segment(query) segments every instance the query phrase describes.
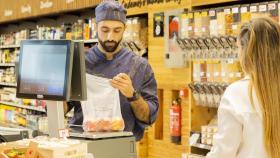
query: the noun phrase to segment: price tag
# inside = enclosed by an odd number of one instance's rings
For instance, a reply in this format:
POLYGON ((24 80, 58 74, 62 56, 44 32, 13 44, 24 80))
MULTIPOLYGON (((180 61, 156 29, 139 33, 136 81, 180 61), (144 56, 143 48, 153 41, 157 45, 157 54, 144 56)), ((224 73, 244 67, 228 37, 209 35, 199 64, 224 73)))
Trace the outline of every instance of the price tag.
POLYGON ((232 24, 232 29, 235 30, 239 27, 238 26, 234 24, 233 26, 232 24))
POLYGON ((69 134, 69 130, 67 129, 60 129, 59 132, 59 137, 62 138, 66 138, 70 136, 69 134))
POLYGON ((250 6, 250 12, 257 12, 257 6, 250 6))
POLYGON ((268 4, 268 10, 275 10, 276 8, 276 4, 274 3, 270 3, 272 4, 268 4))
POLYGON ((237 7, 233 8, 232 9, 232 13, 237 14, 235 13, 239 13, 239 8, 237 7))
POLYGON ((229 76, 231 78, 235 77, 234 76, 234 73, 230 73, 229 76))
POLYGON ((192 26, 188 26, 188 31, 192 31, 192 26))
POLYGON ((225 14, 230 14, 231 13, 231 9, 224 9, 225 14))
POLYGON ((209 12, 209 16, 212 17, 216 15, 216 11, 214 10, 210 10, 209 12))
POLYGON ((207 76, 207 78, 211 77, 211 73, 208 72, 206 76, 207 76))
POLYGON ((223 71, 221 74, 222 77, 225 77, 226 75, 225 71, 224 73, 223 71))
POLYGON ((248 8, 246 7, 241 7, 241 13, 244 13, 248 12, 248 8))
POLYGON ((196 34, 198 32, 198 28, 195 28, 194 31, 196 34))
POLYGON ((262 12, 268 11, 267 10, 267 5, 260 5, 259 7, 259 11, 262 12))

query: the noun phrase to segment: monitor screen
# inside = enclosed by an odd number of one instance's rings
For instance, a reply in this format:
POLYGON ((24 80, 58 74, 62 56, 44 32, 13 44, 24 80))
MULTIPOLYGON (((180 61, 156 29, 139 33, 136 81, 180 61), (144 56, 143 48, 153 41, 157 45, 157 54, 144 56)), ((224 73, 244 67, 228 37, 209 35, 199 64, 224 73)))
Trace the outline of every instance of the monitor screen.
POLYGON ((65 40, 26 40, 21 43, 20 56, 19 61, 18 80, 17 93, 17 97, 21 97, 33 99, 58 100, 67 100, 69 94, 67 94, 71 80, 73 48, 72 47, 71 41, 65 40))

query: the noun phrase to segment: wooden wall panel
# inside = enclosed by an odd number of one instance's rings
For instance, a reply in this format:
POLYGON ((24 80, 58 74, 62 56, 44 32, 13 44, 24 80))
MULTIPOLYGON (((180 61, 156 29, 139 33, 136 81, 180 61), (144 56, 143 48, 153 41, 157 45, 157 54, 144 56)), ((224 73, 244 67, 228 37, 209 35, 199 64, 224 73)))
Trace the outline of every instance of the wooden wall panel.
POLYGON ((34 9, 38 6, 32 4, 36 4, 31 0, 22 0, 18 2, 17 10, 18 14, 19 14, 21 15, 17 17, 21 17, 24 18, 34 16, 35 12, 34 14, 34 9))
MULTIPOLYGON (((189 153, 189 148, 188 143, 190 127, 190 109, 188 97, 182 100, 182 138, 181 145, 178 145, 171 143, 170 133, 169 126, 169 109, 171 105, 173 100, 178 96, 179 90, 186 88, 187 84, 190 80, 191 68, 186 68, 174 69, 166 68, 164 64, 164 38, 153 38, 153 17, 154 13, 170 10, 189 7, 190 2, 185 0, 180 3, 180 4, 172 2, 167 4, 163 4, 153 5, 147 6, 148 10, 148 35, 149 62, 154 70, 156 79, 158 84, 158 88, 163 92, 162 99, 163 104, 162 107, 163 127, 162 140, 155 139, 155 131, 156 125, 153 125, 148 131, 148 158, 181 158, 183 153, 189 153)), ((138 13, 140 9, 129 10, 129 14, 133 14, 138 13)))
POLYGON ((0 15, 1 13, 0 19, 1 17, 0 22, 3 21, 8 21, 13 18, 16 18, 18 14, 16 11, 17 9, 16 10, 16 5, 15 5, 17 1, 18 0, 9 0, 9 4, 7 6, 7 1, 1 0, 0 2, 1 6, 0 15))
POLYGON ((93 7, 99 4, 102 0, 20 0, 22 1, 14 0, 9 0, 9 2, 3 0, 1 1, 0 2, 1 5, 0 10, 0 22, 6 22, 13 21, 26 18, 31 18, 35 16, 39 16, 44 15, 57 13, 75 10, 80 9, 93 7), (33 12, 29 13, 21 13, 21 7, 23 6, 27 7, 29 4, 33 12), (4 16, 4 11, 6 10, 12 10, 13 14, 10 16, 4 16))
POLYGON ((234 2, 238 1, 239 0, 192 0, 191 5, 194 6, 199 6, 213 4, 221 3, 234 2))

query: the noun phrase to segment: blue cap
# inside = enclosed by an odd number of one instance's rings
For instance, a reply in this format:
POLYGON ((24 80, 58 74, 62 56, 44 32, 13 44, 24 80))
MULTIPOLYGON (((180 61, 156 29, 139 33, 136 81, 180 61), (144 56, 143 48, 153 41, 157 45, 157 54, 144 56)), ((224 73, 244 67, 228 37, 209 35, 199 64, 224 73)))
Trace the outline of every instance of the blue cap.
POLYGON ((122 5, 115 1, 110 1, 106 0, 99 4, 95 9, 96 22, 99 23, 100 21, 109 20, 113 20, 123 22, 125 25, 126 21, 126 13, 127 13, 126 9, 122 5))

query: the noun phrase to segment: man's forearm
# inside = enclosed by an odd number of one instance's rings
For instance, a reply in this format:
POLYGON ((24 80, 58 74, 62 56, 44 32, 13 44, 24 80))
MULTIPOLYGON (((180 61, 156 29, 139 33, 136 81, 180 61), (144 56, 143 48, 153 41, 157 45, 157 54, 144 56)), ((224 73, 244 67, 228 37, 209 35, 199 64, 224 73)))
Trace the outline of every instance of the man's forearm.
POLYGON ((139 99, 133 102, 131 102, 131 105, 135 115, 139 120, 144 122, 149 123, 150 111, 148 104, 141 96, 139 99))

